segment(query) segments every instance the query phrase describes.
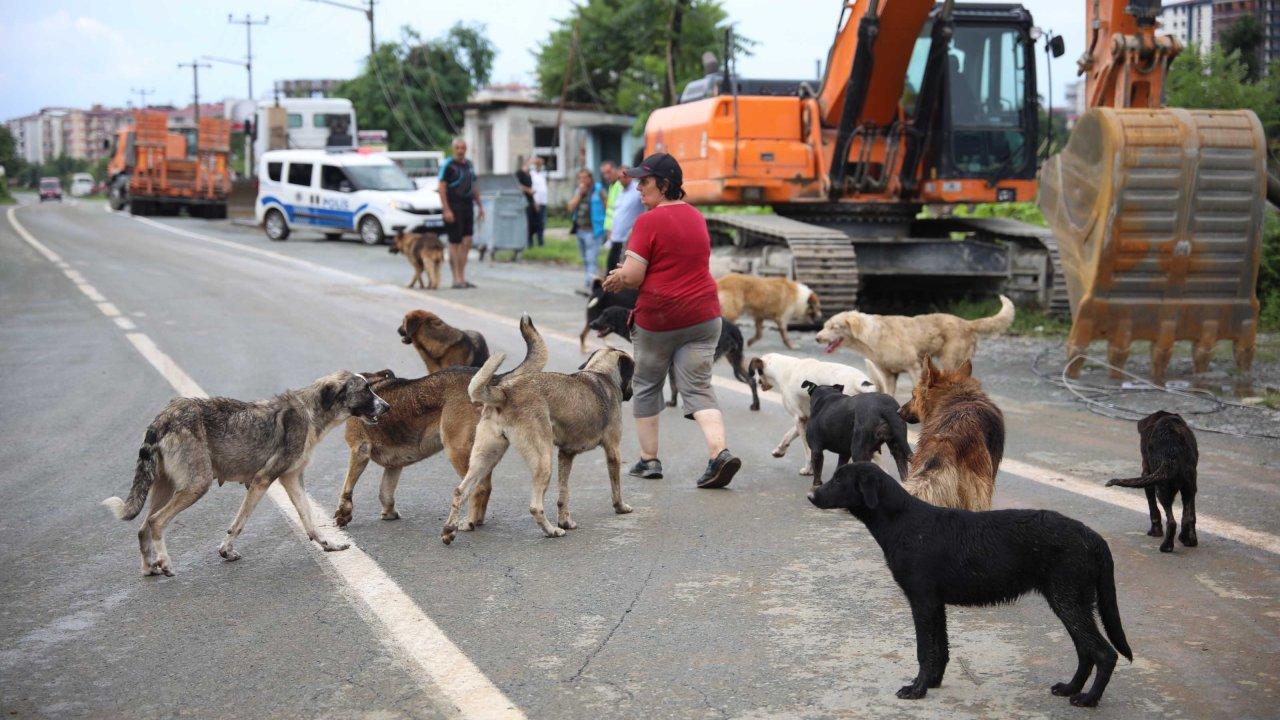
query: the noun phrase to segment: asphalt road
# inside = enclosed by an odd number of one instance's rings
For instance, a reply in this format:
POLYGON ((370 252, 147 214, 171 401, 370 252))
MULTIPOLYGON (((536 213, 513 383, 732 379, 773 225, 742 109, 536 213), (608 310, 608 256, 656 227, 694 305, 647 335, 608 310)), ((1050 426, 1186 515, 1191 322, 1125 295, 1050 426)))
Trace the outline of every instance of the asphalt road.
MULTIPOLYGON (((1276 717, 1280 696, 1280 447, 1265 441, 1201 435, 1200 547, 1162 556, 1147 535, 1140 491, 1097 490, 1112 474, 1137 472, 1136 430, 1062 402, 1039 399, 1027 368, 980 352, 976 374, 989 376, 1009 425, 1007 462, 996 484, 997 507, 1048 507, 1084 521, 1107 538, 1114 553, 1121 614, 1137 660, 1119 665, 1100 709, 1080 710, 1047 692, 1075 669, 1070 640, 1042 600, 1033 596, 1007 607, 949 610, 952 663, 943 686, 915 703, 892 695, 916 671, 910 613, 869 534, 847 514, 817 511, 805 501, 797 446, 781 461, 768 454, 790 422, 774 401, 755 414, 729 380, 719 392, 743 471, 726 492, 696 491, 691 482, 706 461, 700 437, 675 411, 662 418, 664 481, 623 480, 632 515, 613 514, 601 452, 575 463, 573 504, 579 529, 560 539, 545 539, 527 514, 527 470, 514 454, 498 466, 488 524, 445 547, 437 540, 456 475, 442 457, 406 469, 398 493, 399 522, 378 520, 377 469, 371 464, 355 494, 355 520, 346 530, 382 585, 306 543, 273 504, 263 502, 236 545, 244 560, 225 564, 215 550, 243 495, 237 487, 215 488, 169 527, 176 578, 143 578, 138 571, 136 524, 115 521, 98 502, 127 491, 143 429, 175 391, 130 339, 141 333, 209 394, 262 398, 340 368, 422 374, 421 362, 394 332, 404 311, 422 306, 481 333, 516 361, 523 353, 514 320, 527 310, 549 337, 552 370, 576 369, 581 312, 575 271, 543 266, 481 265, 473 272, 478 291, 403 291, 410 273, 402 258, 349 242, 315 242, 300 234, 282 245, 226 223, 172 219, 145 222, 86 203, 19 207, 13 214, 30 235, 68 266, 61 268, 0 220, 0 714, 22 717, 479 717, 468 706, 535 718, 1151 717, 1276 717), (429 671, 433 648, 461 650, 477 677, 429 671)), ((316 452, 306 480, 318 518, 331 516, 346 465, 346 444, 334 433, 316 452)), ((638 452, 629 421, 622 451, 629 461, 638 452)), ((755 349, 781 349, 773 334, 755 349)))

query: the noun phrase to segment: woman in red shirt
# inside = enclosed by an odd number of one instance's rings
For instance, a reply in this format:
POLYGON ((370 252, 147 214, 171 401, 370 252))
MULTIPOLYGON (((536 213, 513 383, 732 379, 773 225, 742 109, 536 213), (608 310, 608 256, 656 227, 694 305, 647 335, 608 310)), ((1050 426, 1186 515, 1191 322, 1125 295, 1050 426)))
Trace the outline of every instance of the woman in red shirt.
POLYGON ((646 211, 637 219, 629 239, 625 262, 603 281, 606 291, 639 288, 632 335, 636 363, 632 400, 641 452, 640 460, 630 470, 631 476, 654 479, 662 477, 662 466, 658 457, 659 415, 664 405, 662 387, 670 369, 674 369, 675 384, 684 405, 685 417, 695 420, 704 434, 710 457, 705 472, 695 483, 701 488, 719 488, 728 485, 742 463, 726 449, 723 418, 710 383, 715 349, 723 328, 716 284, 709 271, 710 239, 705 220, 699 211, 683 201, 682 171, 674 157, 659 152, 625 173, 635 179, 646 211))

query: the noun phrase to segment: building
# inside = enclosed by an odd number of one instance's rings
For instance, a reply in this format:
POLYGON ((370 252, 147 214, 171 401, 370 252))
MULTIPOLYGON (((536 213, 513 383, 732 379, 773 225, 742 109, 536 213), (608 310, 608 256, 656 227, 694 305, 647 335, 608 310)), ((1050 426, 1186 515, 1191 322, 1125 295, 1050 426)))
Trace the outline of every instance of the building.
POLYGON ((1207 54, 1213 45, 1215 38, 1214 8, 1217 3, 1213 0, 1181 0, 1183 1, 1164 5, 1161 11, 1160 20, 1162 32, 1177 38, 1186 47, 1197 46, 1202 54, 1207 54))
POLYGON ((130 110, 96 105, 88 110, 72 108, 45 108, 34 114, 7 121, 6 125, 14 136, 19 152, 28 163, 37 164, 47 162, 61 156, 96 161, 110 153, 109 141, 118 127, 131 121, 130 110))
POLYGON ((1221 34, 1246 15, 1251 15, 1256 18, 1263 30, 1264 35, 1261 57, 1264 69, 1280 58, 1280 0, 1213 0, 1212 20, 1213 30, 1213 42, 1218 44, 1221 34))
POLYGON ((571 195, 577 168, 590 168, 597 176, 600 163, 607 160, 629 165, 636 151, 643 147, 643 139, 631 133, 636 119, 632 116, 608 113, 587 105, 566 104, 562 110, 559 104, 539 101, 533 89, 519 85, 501 85, 483 89, 475 93, 468 103, 452 108, 463 112, 463 135, 468 144, 470 156, 479 174, 510 174, 515 172, 524 160, 534 155, 543 157, 548 172, 549 202, 553 204, 566 202, 571 195))
POLYGON ((34 114, 10 120, 6 123, 14 137, 19 152, 28 163, 39 164, 66 154, 65 129, 68 110, 63 108, 45 108, 34 114))
POLYGON ((1087 111, 1086 80, 1082 78, 1065 84, 1064 92, 1066 104, 1063 110, 1068 129, 1072 129, 1079 117, 1087 111))

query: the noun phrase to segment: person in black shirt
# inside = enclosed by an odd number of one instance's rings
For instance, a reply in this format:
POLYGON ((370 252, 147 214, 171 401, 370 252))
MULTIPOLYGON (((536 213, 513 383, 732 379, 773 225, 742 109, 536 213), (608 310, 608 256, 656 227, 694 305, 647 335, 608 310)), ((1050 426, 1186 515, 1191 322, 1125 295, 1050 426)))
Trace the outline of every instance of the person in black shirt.
POLYGON ((537 205, 534 198, 533 181, 530 172, 531 160, 526 160, 516 172, 515 176, 525 197, 526 201, 527 228, 528 232, 527 247, 533 247, 535 239, 540 229, 539 225, 540 219, 537 205))
POLYGON ((442 165, 439 176, 439 190, 449 247, 450 264, 453 276, 452 288, 474 288, 475 286, 466 280, 465 273, 467 259, 471 248, 475 220, 484 220, 484 209, 480 199, 474 167, 466 158, 467 144, 460 136, 452 141, 452 156, 442 165), (473 216, 473 203, 476 212, 473 216))

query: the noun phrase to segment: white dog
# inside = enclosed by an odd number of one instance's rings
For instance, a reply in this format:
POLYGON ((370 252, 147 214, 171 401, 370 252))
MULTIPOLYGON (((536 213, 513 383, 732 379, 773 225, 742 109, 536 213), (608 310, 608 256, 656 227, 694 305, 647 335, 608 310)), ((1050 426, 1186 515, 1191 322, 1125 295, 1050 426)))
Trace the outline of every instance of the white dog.
MULTIPOLYGON (((769 353, 752 359, 748 366, 748 372, 759 379, 760 390, 776 389, 781 396, 784 408, 795 420, 795 425, 789 429, 772 453, 774 457, 784 457, 792 441, 798 437, 804 447, 805 464, 799 473, 806 476, 812 475, 809 449, 806 437, 806 427, 810 413, 810 395, 801 385, 807 380, 821 385, 843 385, 845 395, 879 391, 878 385, 863 372, 847 365, 808 358, 800 358, 777 353, 769 353)), ((879 380, 880 372, 869 360, 867 366, 871 375, 879 380)))

